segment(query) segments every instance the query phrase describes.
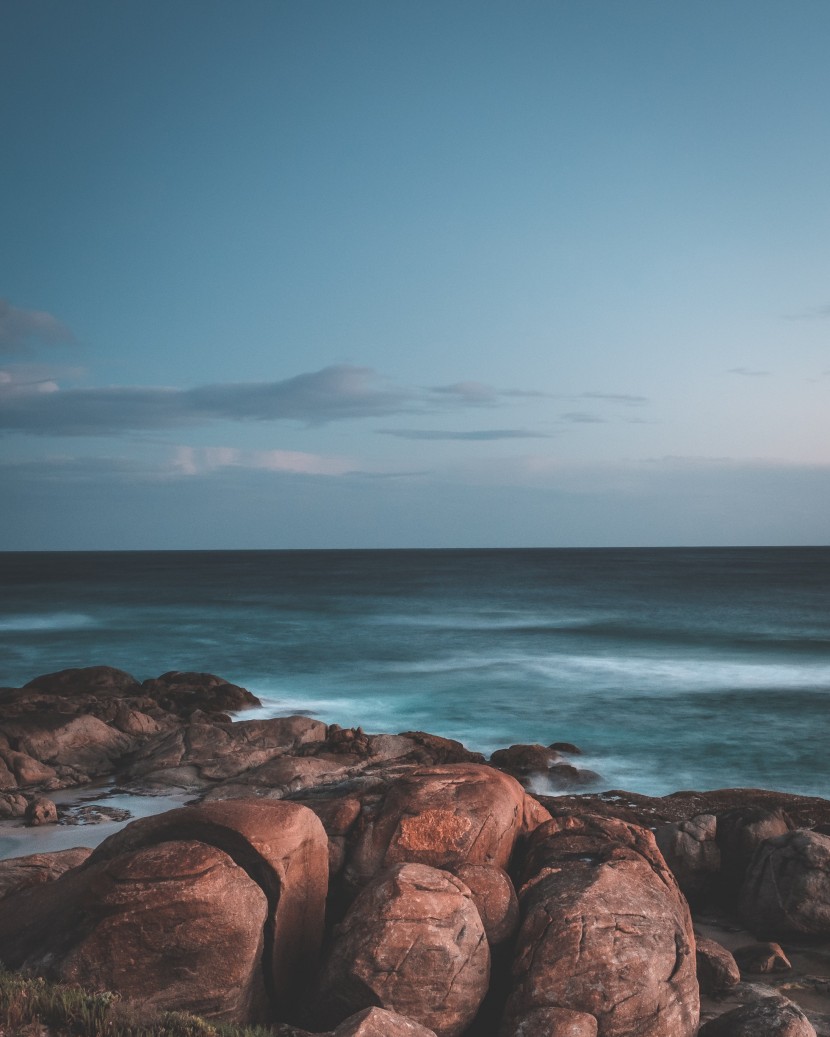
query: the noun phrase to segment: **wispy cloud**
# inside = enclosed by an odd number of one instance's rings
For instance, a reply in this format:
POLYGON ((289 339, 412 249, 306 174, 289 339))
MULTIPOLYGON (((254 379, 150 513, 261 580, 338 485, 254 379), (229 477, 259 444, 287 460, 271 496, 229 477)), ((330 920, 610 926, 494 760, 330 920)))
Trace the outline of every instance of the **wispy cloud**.
POLYGON ((623 393, 608 393, 592 391, 588 392, 583 392, 579 397, 583 399, 589 399, 629 405, 642 405, 649 402, 648 397, 640 395, 623 393))
POLYGON ((153 430, 200 424, 215 420, 248 421, 294 420, 313 424, 406 412, 418 404, 415 393, 385 387, 370 369, 341 365, 275 382, 209 385, 186 390, 166 387, 108 387, 60 390, 55 382, 27 386, 9 376, 5 384, 0 384, 0 430, 55 435, 101 435, 140 430, 153 430))
POLYGON ((743 376, 752 377, 763 377, 768 376, 772 373, 766 370, 750 368, 748 367, 740 366, 738 367, 730 368, 727 373, 743 376))
POLYGON ((471 441, 488 441, 518 439, 550 438, 552 433, 534 432, 518 429, 489 429, 462 431, 429 429, 427 430, 386 428, 377 430, 378 433, 408 440, 448 440, 471 441))
POLYGON ((522 390, 500 391, 473 381, 433 389, 403 388, 387 385, 373 369, 348 365, 335 365, 280 381, 207 385, 188 389, 168 387, 109 387, 61 389, 53 379, 29 383, 6 372, 6 382, 0 382, 0 430, 49 435, 76 435, 93 436, 199 425, 214 421, 295 421, 316 425, 345 420, 431 412, 482 405, 495 406, 503 396, 514 395, 522 390))
POLYGON ((204 447, 180 446, 176 448, 171 470, 173 474, 189 476, 203 474, 226 468, 238 468, 271 472, 319 476, 341 476, 357 471, 356 465, 350 459, 302 452, 279 450, 245 450, 229 447, 204 447))
POLYGON ((579 411, 572 411, 560 415, 561 419, 574 423, 604 423, 605 419, 597 415, 591 413, 579 411))
POLYGON ((43 311, 21 309, 14 306, 4 299, 0 299, 0 354, 11 355, 25 355, 31 353, 33 344, 39 342, 58 342, 71 341, 72 335, 68 327, 52 315, 43 311))
POLYGON ((519 389, 515 388, 501 389, 475 381, 462 381, 443 386, 432 386, 426 391, 439 398, 446 397, 464 404, 476 406, 495 406, 501 399, 520 398, 549 398, 549 394, 540 391, 519 389))

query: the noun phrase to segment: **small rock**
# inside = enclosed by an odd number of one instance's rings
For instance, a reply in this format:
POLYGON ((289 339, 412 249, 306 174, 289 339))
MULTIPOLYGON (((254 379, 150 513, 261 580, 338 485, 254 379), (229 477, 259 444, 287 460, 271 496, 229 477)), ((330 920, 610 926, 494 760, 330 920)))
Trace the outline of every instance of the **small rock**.
POLYGON ((707 1022, 699 1029, 699 1037, 816 1037, 816 1031, 800 1008, 791 1001, 782 997, 772 996, 750 1005, 744 1005, 707 1022))
POLYGON ((372 1007, 352 1016, 337 1027, 333 1032, 332 1037, 435 1037, 435 1032, 407 1017, 379 1007, 372 1007))
POLYGON ((561 752, 570 755, 582 755, 582 750, 572 743, 566 742, 557 742, 550 744, 548 748, 556 752, 561 752))
POLYGON ((751 974, 765 974, 790 971, 793 967, 780 945, 774 942, 765 943, 754 943, 737 948, 734 952, 734 957, 741 971, 751 974))
POLYGON ((56 804, 51 800, 43 796, 35 796, 28 804, 24 815, 27 825, 31 827, 57 823, 58 817, 56 804))
POLYGON ((696 954, 698 981, 702 993, 716 997, 724 994, 736 987, 741 981, 741 973, 734 956, 725 947, 713 940, 699 938, 696 942, 696 954))

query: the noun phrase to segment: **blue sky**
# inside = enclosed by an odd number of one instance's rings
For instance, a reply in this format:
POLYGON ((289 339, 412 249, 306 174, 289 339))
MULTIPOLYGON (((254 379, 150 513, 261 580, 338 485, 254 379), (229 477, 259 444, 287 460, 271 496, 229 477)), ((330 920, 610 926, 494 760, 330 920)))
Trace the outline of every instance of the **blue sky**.
POLYGON ((29 0, 4 4, 0 59, 3 188, 0 217, 0 541, 8 549, 626 545, 828 543, 830 497, 830 8, 824 0, 676 3, 609 0, 354 2, 29 0))

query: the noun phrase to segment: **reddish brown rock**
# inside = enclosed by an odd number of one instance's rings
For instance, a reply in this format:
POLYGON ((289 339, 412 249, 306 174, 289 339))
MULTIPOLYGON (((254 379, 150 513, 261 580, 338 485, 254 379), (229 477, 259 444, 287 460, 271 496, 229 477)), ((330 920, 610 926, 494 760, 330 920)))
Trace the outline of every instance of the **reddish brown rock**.
POLYGON ((724 995, 738 985, 741 981, 740 969, 733 955, 725 947, 713 940, 698 938, 696 942, 696 957, 698 981, 701 993, 717 997, 724 995))
POLYGON ((197 840, 223 850, 255 879, 268 897, 268 992, 278 1011, 287 1010, 300 996, 315 967, 322 939, 328 880, 328 843, 322 824, 313 812, 298 804, 267 800, 207 802, 135 821, 103 842, 95 851, 90 863, 107 860, 174 837, 197 840))
POLYGON ((29 826, 38 826, 57 823, 58 817, 56 804, 51 800, 43 796, 35 796, 28 804, 24 816, 26 821, 29 826))
POLYGON ((455 740, 420 731, 409 731, 401 733, 401 737, 407 738, 416 747, 411 754, 412 762, 428 766, 459 763, 484 763, 484 756, 480 753, 471 751, 466 749, 463 744, 455 740))
POLYGON ((63 783, 59 780, 57 769, 44 764, 25 753, 11 750, 7 750, 1 753, 7 769, 14 776, 14 788, 25 788, 37 785, 48 788, 60 787, 63 783))
POLYGON ((740 896, 739 907, 741 916, 747 926, 756 936, 774 939, 789 936, 830 937, 830 837, 806 830, 798 829, 763 843, 752 858, 740 896))
POLYGON ((196 841, 176 841, 145 848, 107 861, 90 871, 91 879, 81 906, 83 922, 72 945, 54 968, 57 979, 93 990, 110 990, 155 1009, 188 1011, 214 1019, 239 1022, 265 1019, 266 1001, 261 965, 264 927, 268 911, 267 899, 258 885, 222 851, 196 841))
POLYGON ((64 695, 74 698, 85 695, 122 697, 139 691, 139 682, 127 672, 108 666, 94 666, 81 668, 71 668, 37 677, 27 683, 23 688, 29 692, 38 692, 49 696, 64 695))
POLYGON ((779 808, 769 809, 762 806, 745 806, 741 805, 718 813, 717 842, 721 852, 721 884, 729 897, 737 894, 743 881, 750 862, 757 848, 765 841, 785 834, 795 826, 785 811, 779 808))
POLYGON ((753 1004, 745 1005, 724 1014, 706 1023, 700 1028, 699 1037, 816 1037, 816 1031, 806 1016, 797 1005, 783 997, 772 996, 753 1004))
POLYGON ((757 975, 791 971, 792 965, 780 945, 774 942, 766 942, 745 945, 735 949, 734 956, 741 972, 757 975))
POLYGON ((514 936, 519 926, 519 912, 518 899, 513 884, 505 871, 494 864, 483 864, 463 863, 456 868, 454 873, 469 889, 482 921, 489 944, 495 946, 514 936))
POLYGON ((421 864, 401 864, 380 875, 362 891, 335 932, 331 950, 321 976, 315 1000, 321 1022, 327 1026, 360 1009, 374 1005, 393 1010, 433 1030, 438 1037, 457 1037, 470 1025, 487 991, 490 959, 484 928, 466 885, 449 873, 421 864))
POLYGON ((739 807, 757 807, 769 811, 784 811, 796 826, 811 828, 823 823, 830 823, 830 800, 767 790, 742 789, 723 789, 703 792, 682 791, 661 797, 651 797, 623 790, 612 790, 600 793, 585 793, 552 797, 539 796, 543 804, 557 814, 583 814, 587 812, 616 818, 647 827, 690 819, 701 814, 721 814, 739 807))
POLYGON ((316 797, 304 800, 302 804, 310 808, 320 819, 327 834, 329 845, 329 873, 330 879, 339 874, 345 864, 347 839, 360 814, 362 804, 358 798, 351 796, 343 796, 338 798, 316 797))
POLYGON ((436 1037, 434 1032, 411 1019, 379 1007, 374 1007, 365 1010, 349 1018, 333 1031, 332 1037, 436 1037))
POLYGON ((212 674, 194 672, 170 671, 154 679, 144 681, 141 687, 142 693, 155 701, 164 709, 183 717, 188 716, 193 710, 198 709, 206 713, 226 713, 240 710, 261 704, 259 700, 247 690, 212 674))
POLYGON ((143 711, 133 708, 123 702, 118 704, 112 723, 114 727, 126 734, 143 739, 162 733, 165 729, 164 724, 143 711))
POLYGON ((490 758, 490 763, 520 780, 528 778, 530 775, 546 773, 553 764, 561 761, 561 756, 555 751, 548 747, 538 744, 515 744, 508 747, 494 751, 490 758))
POLYGON ((516 780, 486 765, 459 764, 415 769, 389 785, 375 813, 362 815, 356 826, 357 837, 344 871, 347 881, 358 889, 382 869, 403 862, 415 862, 452 870, 462 863, 493 863, 505 869, 524 822, 525 794, 516 780))
POLYGON ((85 864, 36 889, 30 888, 5 901, 0 917, 0 960, 13 969, 24 967, 55 977, 97 982, 129 997, 149 998, 155 1007, 176 1008, 240 1022, 264 1018, 265 996, 284 1019, 316 965, 322 932, 327 882, 327 842, 321 823, 311 811, 294 803, 245 801, 208 804, 137 820, 101 844, 85 864), (169 955, 164 941, 167 927, 175 934, 169 955), (140 956, 141 964, 133 978, 129 968, 140 956))
MULTIPOLYGON (((8 738, 14 740, 20 753, 51 769, 53 773, 74 783, 87 780, 91 777, 111 772, 116 761, 134 746, 130 738, 91 715, 76 716, 49 712, 28 714, 2 721, 2 732, 8 738)), ((20 779, 20 763, 12 764, 20 779)))
POLYGON ((524 804, 522 826, 521 832, 522 836, 528 836, 542 824, 551 820, 551 813, 534 795, 526 794, 524 804))
POLYGON ((26 809, 28 805, 28 801, 25 796, 19 793, 11 792, 0 793, 0 819, 5 819, 22 818, 25 814, 26 809))
POLYGON ((54 880, 68 870, 78 867, 88 858, 92 851, 84 847, 77 847, 49 853, 39 853, 0 861, 0 899, 30 887, 54 880))
MULTIPOLYGON (((197 721, 149 742, 134 753, 122 775, 123 780, 149 785, 176 786, 188 788, 199 788, 238 777, 246 772, 252 772, 274 758, 279 757, 308 743, 318 741, 326 731, 326 725, 303 715, 259 721, 242 721, 231 725, 197 721)), ((262 778, 261 787, 268 787, 268 779, 262 778)), ((229 793, 222 798, 240 798, 229 793)))
POLYGON ((532 1008, 519 1020, 508 1020, 499 1032, 500 1037, 597 1037, 598 1031, 597 1019, 593 1015, 559 1007, 532 1008))
POLYGON ((693 906, 708 901, 715 891, 721 865, 721 853, 716 839, 718 818, 711 814, 703 814, 689 820, 660 825, 655 832, 656 842, 684 894, 693 906))
POLYGON ((590 786, 600 780, 598 774, 592 770, 578 768, 564 760, 553 746, 546 747, 539 744, 516 744, 504 749, 496 750, 491 756, 489 763, 518 779, 524 787, 531 786, 536 781, 548 786, 548 791, 559 789, 563 790, 567 789, 590 786))
POLYGON ((545 1019, 564 1008, 575 1014, 566 1024, 559 1017, 551 1033, 591 1034, 591 1023, 585 1016, 594 1017, 597 1037, 689 1037, 696 1032, 699 1011, 694 952, 695 942, 688 907, 650 832, 618 820, 590 816, 557 818, 541 826, 531 837, 519 895, 523 916, 514 958, 512 987, 501 1032, 502 1037, 518 1037, 528 1016, 545 1019))

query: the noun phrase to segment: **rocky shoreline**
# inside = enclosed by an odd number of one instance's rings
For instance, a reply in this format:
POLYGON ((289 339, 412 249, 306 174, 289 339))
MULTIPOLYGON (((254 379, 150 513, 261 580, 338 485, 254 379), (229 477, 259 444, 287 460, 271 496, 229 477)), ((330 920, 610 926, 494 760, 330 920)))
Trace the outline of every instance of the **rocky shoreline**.
POLYGON ((303 716, 233 722, 231 715, 259 703, 248 691, 211 674, 170 672, 144 683, 107 666, 40 676, 22 688, 0 688, 0 820, 37 826, 67 822, 55 802, 60 792, 104 781, 132 793, 179 794, 191 805, 129 822, 96 846, 0 860, 0 959, 7 967, 93 990, 111 990, 150 1009, 191 1011, 213 1020, 268 1025, 278 1034, 333 1033, 340 1037, 709 1037, 830 1037, 830 801, 763 790, 734 789, 651 798, 623 791, 588 792, 599 776, 580 767, 578 747, 565 743, 504 747, 487 760, 459 743, 427 733, 368 734, 303 716), (557 796, 534 795, 539 777, 557 796))

